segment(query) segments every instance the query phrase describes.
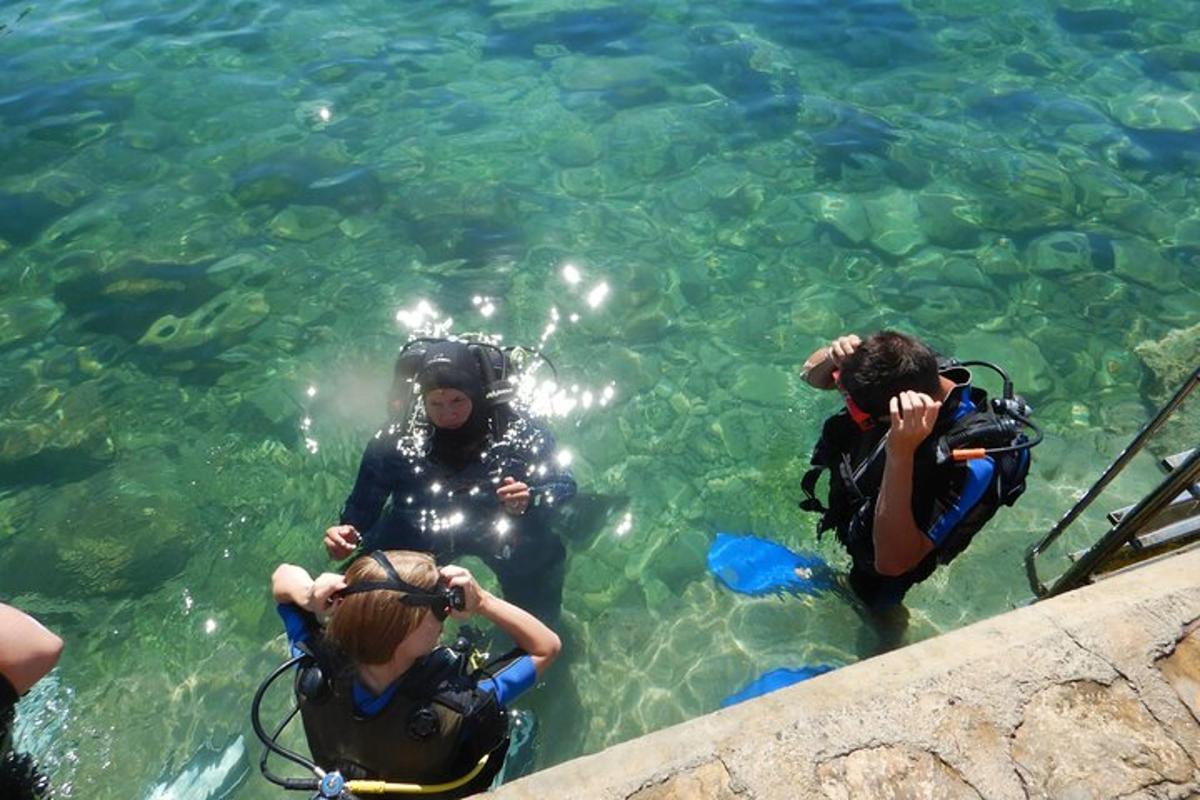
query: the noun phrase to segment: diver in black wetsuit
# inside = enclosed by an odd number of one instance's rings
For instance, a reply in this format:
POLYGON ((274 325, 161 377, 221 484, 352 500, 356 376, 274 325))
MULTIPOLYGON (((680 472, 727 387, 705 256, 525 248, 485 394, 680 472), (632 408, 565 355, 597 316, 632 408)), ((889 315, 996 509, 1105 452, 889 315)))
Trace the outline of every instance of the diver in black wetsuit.
POLYGON ((15 707, 21 696, 54 667, 62 651, 62 639, 19 610, 0 603, 0 798, 7 800, 33 800, 46 796, 49 789, 49 779, 40 772, 29 755, 11 752, 11 730, 15 717, 15 707))
POLYGON ((554 437, 545 426, 507 404, 511 394, 494 375, 504 371, 503 355, 489 345, 449 340, 434 340, 404 349, 398 359, 392 397, 393 420, 374 437, 365 450, 355 484, 336 525, 326 531, 325 546, 332 559, 347 558, 360 544, 364 550, 403 549, 432 552, 442 564, 466 555, 478 556, 497 575, 505 598, 552 624, 560 612, 566 550, 549 525, 555 506, 573 497, 577 487, 569 471, 558 465, 554 437), (414 406, 410 401, 414 395, 422 401, 414 406))
POLYGON ((1002 505, 1012 505, 1023 493, 1030 462, 1029 448, 1041 440, 1029 441, 1022 430, 1032 427, 1024 401, 1011 395, 1011 385, 1003 371, 985 362, 960 362, 941 358, 923 342, 895 331, 882 331, 863 341, 856 335, 843 336, 812 354, 804 365, 804 379, 816 388, 840 391, 846 407, 826 420, 802 486, 807 496, 800 508, 822 513, 819 530, 833 529, 853 560, 848 585, 871 612, 904 615, 900 605, 907 591, 965 550, 972 539, 1002 505), (985 364, 1005 376, 1005 395, 990 402, 986 393, 971 384, 970 364, 985 364), (827 505, 815 498, 816 481, 825 469, 831 476, 827 505))

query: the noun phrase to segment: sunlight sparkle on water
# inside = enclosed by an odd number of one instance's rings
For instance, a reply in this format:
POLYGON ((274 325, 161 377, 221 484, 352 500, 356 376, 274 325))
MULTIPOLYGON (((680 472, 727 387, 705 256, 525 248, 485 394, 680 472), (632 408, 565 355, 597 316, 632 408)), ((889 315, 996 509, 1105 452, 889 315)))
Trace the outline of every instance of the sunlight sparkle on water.
POLYGON ((206 634, 210 634, 214 633, 217 627, 217 623, 213 618, 209 618, 205 621, 204 628, 206 634))
POLYGON ((602 282, 592 288, 588 293, 586 299, 588 306, 594 309, 598 307, 607 299, 610 290, 607 282, 602 282))
POLYGON ((566 283, 573 286, 578 284, 582 281, 582 276, 578 268, 574 264, 568 263, 562 267, 562 277, 566 283))
POLYGON ((627 512, 615 530, 614 533, 618 538, 626 535, 632 529, 632 513, 627 512))
POLYGON ((440 312, 425 299, 420 299, 409 309, 401 309, 396 312, 396 320, 415 334, 433 336, 445 336, 452 329, 453 319, 449 317, 442 318, 440 312))
POLYGON ((483 317, 490 318, 496 312, 496 306, 491 298, 484 296, 477 295, 472 298, 472 303, 483 317))
POLYGON ((518 397, 522 406, 529 409, 535 416, 550 417, 566 417, 577 411, 587 411, 596 406, 605 407, 611 402, 615 395, 615 383, 611 382, 601 390, 595 390, 575 384, 568 387, 561 387, 553 380, 549 379, 540 381, 534 376, 527 373, 521 377, 518 386, 518 397))
POLYGON ((321 107, 318 111, 318 116, 322 122, 329 122, 331 118, 331 110, 327 107, 321 107))

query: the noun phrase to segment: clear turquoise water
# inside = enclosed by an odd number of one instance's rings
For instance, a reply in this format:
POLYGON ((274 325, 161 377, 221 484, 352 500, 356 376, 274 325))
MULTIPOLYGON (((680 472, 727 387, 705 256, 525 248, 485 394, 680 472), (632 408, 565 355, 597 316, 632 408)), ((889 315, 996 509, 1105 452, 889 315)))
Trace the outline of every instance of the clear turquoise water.
MULTIPOLYGON (((679 3, 530 2, 158 3, 142 0, 0 3, 0 394, 0 596, 37 614, 69 641, 60 669, 23 708, 22 739, 53 772, 63 797, 193 797, 275 797, 237 754, 256 681, 282 654, 266 578, 280 559, 324 567, 318 539, 348 490, 361 445, 379 421, 391 357, 407 335, 396 314, 426 300, 458 330, 488 330, 511 342, 544 340, 577 407, 555 423, 584 491, 571 530, 565 628, 569 649, 550 688, 529 702, 541 718, 540 767, 705 713, 754 676, 773 667, 854 660, 865 654, 860 620, 834 597, 745 600, 718 589, 704 572, 703 556, 715 530, 752 531, 842 562, 832 541, 814 544, 813 519, 794 508, 806 455, 834 399, 800 389, 795 368, 811 350, 837 333, 901 326, 958 355, 1004 362, 1048 429, 1029 493, 962 557, 911 594, 915 640, 1000 612, 1029 599, 1020 557, 1143 422, 1195 356, 1200 304, 1200 38, 1193 1, 1163 0, 1115 5, 967 0, 679 3), (612 385, 612 402, 582 405, 612 385)), ((1107 508, 1135 499, 1155 474, 1148 458, 1119 483, 1107 508)), ((1047 565, 1101 530, 1098 508, 1047 565)))

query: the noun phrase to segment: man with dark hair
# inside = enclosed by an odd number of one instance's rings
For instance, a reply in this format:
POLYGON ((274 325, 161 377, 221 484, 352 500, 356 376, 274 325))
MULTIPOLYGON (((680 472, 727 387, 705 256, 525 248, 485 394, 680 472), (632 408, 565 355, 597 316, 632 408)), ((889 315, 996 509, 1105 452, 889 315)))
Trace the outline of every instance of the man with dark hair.
POLYGON ((820 532, 833 528, 853 560, 848 585, 870 610, 877 613, 900 605, 907 590, 959 554, 1002 504, 1011 504, 1023 490, 1029 451, 1020 447, 959 462, 938 451, 938 442, 951 435, 957 448, 970 443, 957 434, 990 413, 985 392, 971 387, 971 372, 953 361, 942 361, 932 349, 912 336, 883 330, 864 341, 854 334, 843 336, 814 352, 805 363, 802 377, 815 388, 840 391, 846 407, 826 420, 812 456, 813 468, 804 476, 802 509, 821 512, 820 532), (814 496, 817 480, 825 468, 831 473, 827 507, 814 496))

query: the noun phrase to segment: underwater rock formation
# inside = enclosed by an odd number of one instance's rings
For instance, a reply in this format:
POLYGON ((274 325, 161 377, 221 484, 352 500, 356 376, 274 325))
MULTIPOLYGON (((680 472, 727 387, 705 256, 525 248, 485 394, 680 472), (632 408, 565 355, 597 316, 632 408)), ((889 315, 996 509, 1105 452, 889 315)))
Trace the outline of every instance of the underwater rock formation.
POLYGON ((229 346, 266 318, 270 308, 262 293, 230 290, 224 292, 185 317, 166 315, 155 321, 138 341, 139 345, 169 352, 185 351, 214 343, 229 346))
POLYGON ((311 159, 281 157, 261 162, 239 172, 234 177, 232 195, 239 204, 248 208, 259 204, 281 209, 288 205, 303 206, 307 205, 326 206, 348 214, 375 210, 385 201, 385 192, 382 182, 371 168, 354 165, 334 165, 311 159))
POLYGON ((71 205, 65 205, 39 193, 10 193, 0 192, 0 254, 5 248, 3 242, 12 245, 24 245, 35 241, 48 226, 71 211, 71 205))
POLYGON ((108 418, 99 410, 103 404, 101 391, 96 381, 89 381, 64 390, 51 383, 42 382, 28 372, 20 376, 20 391, 0 411, 0 480, 13 484, 50 484, 78 479, 104 467, 115 457, 116 451, 108 418))

